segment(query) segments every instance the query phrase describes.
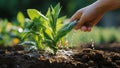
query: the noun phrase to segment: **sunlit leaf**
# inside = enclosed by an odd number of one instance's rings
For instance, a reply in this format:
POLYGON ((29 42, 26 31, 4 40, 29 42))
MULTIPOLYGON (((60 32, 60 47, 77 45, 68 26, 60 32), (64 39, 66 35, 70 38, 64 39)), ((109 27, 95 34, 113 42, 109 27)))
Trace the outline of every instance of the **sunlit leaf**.
POLYGON ((2 24, 2 32, 6 33, 6 30, 8 29, 6 29, 8 22, 9 21, 5 19, 3 23, 2 24))
POLYGON ((61 23, 58 23, 56 29, 57 27, 57 31, 65 24, 61 23))
POLYGON ((50 17, 50 8, 48 8, 48 10, 46 14, 47 17, 50 17))
POLYGON ((64 16, 57 19, 57 27, 56 27, 58 31, 64 24, 63 22, 66 18, 66 16, 64 16))
POLYGON ((11 23, 7 23, 6 27, 6 31, 8 31, 8 32, 12 29, 13 25, 11 23))
POLYGON ((45 30, 46 33, 51 37, 52 37, 51 32, 52 34, 52 30, 49 28, 45 30))
POLYGON ((22 12, 18 12, 17 17, 18 22, 20 23, 21 27, 24 27, 24 24, 25 18, 22 12))
POLYGON ((46 34, 45 30, 43 30, 44 36, 47 40, 48 39, 52 40, 51 36, 47 33, 46 34))
POLYGON ((63 23, 63 22, 66 18, 66 16, 63 16, 57 19, 57 23, 63 23))
POLYGON ((58 3, 55 7, 54 9, 55 13, 55 17, 58 18, 58 16, 61 10, 60 3, 58 3))
POLYGON ((41 18, 41 16, 44 20, 48 20, 48 18, 46 17, 41 13, 37 10, 35 9, 27 9, 28 16, 33 20, 33 19, 37 18, 41 18))

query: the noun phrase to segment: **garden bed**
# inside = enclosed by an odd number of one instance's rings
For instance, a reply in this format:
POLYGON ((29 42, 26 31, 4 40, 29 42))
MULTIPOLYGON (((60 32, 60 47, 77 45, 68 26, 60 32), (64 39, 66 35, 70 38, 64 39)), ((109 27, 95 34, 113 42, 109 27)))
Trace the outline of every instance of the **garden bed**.
POLYGON ((81 48, 79 47, 71 49, 63 49, 59 50, 57 55, 54 55, 49 53, 45 53, 41 51, 42 52, 34 51, 24 51, 22 47, 21 46, 9 47, 0 47, 0 68, 120 68, 120 52, 119 54, 120 47, 119 45, 111 44, 113 45, 107 46, 102 47, 104 46, 95 46, 95 49, 90 48, 92 47, 87 47, 81 48), (112 46, 114 45, 114 47, 112 46))

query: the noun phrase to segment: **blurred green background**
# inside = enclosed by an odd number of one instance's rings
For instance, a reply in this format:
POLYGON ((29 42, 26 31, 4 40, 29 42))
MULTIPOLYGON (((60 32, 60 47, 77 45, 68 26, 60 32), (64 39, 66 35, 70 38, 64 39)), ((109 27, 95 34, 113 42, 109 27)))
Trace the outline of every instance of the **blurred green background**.
POLYGON ((0 0, 0 18, 8 18, 9 20, 13 19, 12 20, 15 18, 18 11, 22 11, 25 15, 26 13, 26 9, 30 8, 34 8, 42 12, 42 13, 46 13, 47 8, 48 8, 50 3, 53 5, 57 4, 59 1, 61 3, 62 9, 61 15, 67 15, 68 17, 72 16, 73 13, 80 8, 81 8, 90 4, 94 2, 96 0, 49 0, 51 1, 47 0, 0 0))
MULTIPOLYGON (((96 1, 97 0, 0 0, 0 18, 4 19, 5 18, 6 18, 11 21, 11 20, 15 20, 17 12, 20 11, 21 11, 25 14, 26 14, 26 9, 30 8, 34 8, 42 12, 42 13, 46 13, 47 8, 49 7, 49 3, 53 4, 54 5, 58 3, 59 2, 61 3, 62 9, 61 15, 67 15, 69 19, 78 9, 79 9, 88 5, 96 1)), ((106 27, 107 26, 115 26, 119 27, 120 25, 120 18, 119 20, 120 16, 120 10, 118 10, 120 9, 116 10, 106 13, 102 20, 97 25, 106 27)), ((26 16, 27 18, 27 15, 25 15, 26 16)))

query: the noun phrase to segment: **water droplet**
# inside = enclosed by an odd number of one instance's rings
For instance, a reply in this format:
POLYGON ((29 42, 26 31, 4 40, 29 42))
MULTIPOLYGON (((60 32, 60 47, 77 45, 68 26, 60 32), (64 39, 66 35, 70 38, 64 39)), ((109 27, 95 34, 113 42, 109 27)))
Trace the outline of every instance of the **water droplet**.
POLYGON ((23 32, 23 29, 21 28, 18 29, 19 32, 23 32))
POLYGON ((95 41, 94 43, 93 39, 91 39, 91 43, 92 41, 91 45, 92 49, 95 49, 95 41))

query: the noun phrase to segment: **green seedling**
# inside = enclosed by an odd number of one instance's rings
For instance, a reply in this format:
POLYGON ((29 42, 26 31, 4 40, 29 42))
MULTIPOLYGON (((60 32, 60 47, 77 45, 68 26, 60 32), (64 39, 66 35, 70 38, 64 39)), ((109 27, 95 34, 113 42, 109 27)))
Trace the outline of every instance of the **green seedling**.
POLYGON ((16 34, 20 32, 17 31, 17 27, 12 24, 13 23, 6 21, 8 20, 0 20, 0 25, 1 23, 0 28, 0 44, 6 46, 13 46, 18 44, 19 42, 20 41, 18 35, 16 34))
POLYGON ((31 22, 28 23, 30 23, 27 27, 26 25, 27 32, 25 32, 24 40, 25 39, 29 38, 29 41, 31 36, 31 39, 34 43, 35 41, 35 46, 36 46, 38 50, 42 50, 43 48, 43 50, 47 47, 48 47, 53 50, 54 54, 56 54, 58 49, 58 45, 63 38, 64 38, 66 34, 70 32, 76 23, 76 21, 74 21, 70 23, 65 24, 61 23, 64 21, 63 20, 67 17, 65 16, 59 18, 59 16, 61 9, 59 2, 55 7, 51 6, 49 7, 47 12, 46 15, 43 15, 42 13, 35 9, 28 9, 27 11, 28 15, 30 18, 31 22))
POLYGON ((25 18, 22 12, 18 12, 17 17, 16 17, 18 22, 13 21, 15 22, 9 22, 9 21, 5 19, 6 20, 0 20, 0 25, 1 23, 0 28, 0 44, 6 46, 12 46, 17 45, 20 41, 22 36, 22 32, 24 28, 25 24, 25 18))

